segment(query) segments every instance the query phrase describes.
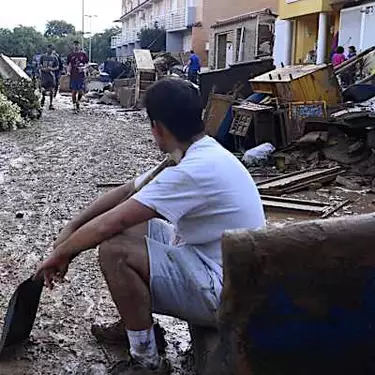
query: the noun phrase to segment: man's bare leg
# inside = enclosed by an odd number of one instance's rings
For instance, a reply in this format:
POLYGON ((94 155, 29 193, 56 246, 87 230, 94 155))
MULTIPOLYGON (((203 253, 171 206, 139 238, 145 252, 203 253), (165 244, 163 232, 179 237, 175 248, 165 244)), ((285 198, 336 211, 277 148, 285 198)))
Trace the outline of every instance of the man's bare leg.
POLYGON ((111 294, 124 323, 129 339, 131 356, 144 365, 151 367, 157 367, 160 361, 154 333, 151 310, 151 297, 149 288, 150 270, 148 254, 144 237, 147 233, 147 223, 128 230, 124 233, 104 243, 100 246, 99 259, 102 271, 105 278, 111 294))
POLYGON ((77 92, 76 90, 72 90, 72 98, 73 108, 75 112, 76 110, 77 96, 77 92))
POLYGON ((151 310, 151 299, 149 287, 149 280, 150 276, 148 255, 144 237, 147 232, 147 223, 129 230, 100 245, 99 258, 100 265, 113 299, 124 322, 127 329, 136 331, 137 330, 149 329, 152 325, 151 310))

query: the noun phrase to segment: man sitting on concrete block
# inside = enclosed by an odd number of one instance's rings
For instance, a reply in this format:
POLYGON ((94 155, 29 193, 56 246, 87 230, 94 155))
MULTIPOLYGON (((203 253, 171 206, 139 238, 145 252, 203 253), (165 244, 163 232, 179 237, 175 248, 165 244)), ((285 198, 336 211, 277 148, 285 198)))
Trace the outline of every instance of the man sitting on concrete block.
POLYGON ((205 127, 202 118, 202 105, 199 93, 190 83, 174 79, 165 79, 156 83, 147 90, 145 103, 153 135, 158 145, 164 152, 172 153, 178 150, 182 153, 182 160, 175 166, 164 169, 154 180, 128 199, 144 177, 139 178, 102 196, 67 225, 56 242, 53 253, 38 267, 37 276, 44 277, 46 284, 52 288, 54 279, 60 280, 65 276, 70 262, 82 252, 100 245, 99 257, 100 265, 113 299, 122 318, 121 323, 107 329, 96 327, 93 332, 100 336, 114 339, 121 325, 120 335, 125 346, 128 340, 132 360, 118 373, 125 374, 167 374, 171 369, 167 360, 158 355, 152 316, 153 312, 183 319, 192 324, 207 326, 216 326, 216 318, 223 284, 221 238, 224 231, 229 229, 248 228, 255 230, 266 225, 261 200, 253 179, 236 157, 222 147, 212 138, 205 135, 205 127))

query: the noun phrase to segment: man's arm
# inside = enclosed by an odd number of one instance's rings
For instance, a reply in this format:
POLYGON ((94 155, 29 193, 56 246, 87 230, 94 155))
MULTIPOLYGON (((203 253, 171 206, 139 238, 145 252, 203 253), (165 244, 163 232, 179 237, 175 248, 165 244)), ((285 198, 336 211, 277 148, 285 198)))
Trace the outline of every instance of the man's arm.
POLYGON ((62 281, 68 269, 70 262, 83 251, 94 248, 101 243, 109 239, 127 229, 158 216, 157 212, 145 206, 133 199, 129 199, 111 210, 95 218, 81 227, 75 232, 64 242, 56 248, 52 253, 38 268, 34 277, 36 279, 43 277, 47 286, 52 289, 54 280, 58 280, 62 281))
POLYGON ((113 189, 100 197, 93 202, 90 206, 85 209, 77 216, 70 221, 67 225, 71 232, 73 232, 91 220, 104 213, 114 208, 114 207, 127 200, 134 191, 134 180, 126 184, 117 188, 113 189))
POLYGON ((129 199, 105 213, 96 217, 82 226, 66 241, 54 250, 59 254, 68 257, 73 258, 77 256, 82 252, 96 247, 96 246, 129 228, 159 216, 157 212, 147 207, 133 199, 129 199))

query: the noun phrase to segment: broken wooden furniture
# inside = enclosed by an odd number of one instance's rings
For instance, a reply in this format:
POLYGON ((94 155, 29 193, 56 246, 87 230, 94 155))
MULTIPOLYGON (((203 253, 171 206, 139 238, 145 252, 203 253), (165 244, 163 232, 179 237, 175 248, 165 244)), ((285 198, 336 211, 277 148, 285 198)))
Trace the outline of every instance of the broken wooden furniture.
POLYGON ((224 120, 229 110, 234 103, 236 94, 232 95, 227 95, 215 94, 215 87, 210 94, 208 100, 204 115, 205 128, 206 134, 212 137, 216 137, 218 133, 220 126, 224 120))
POLYGON ((374 374, 375 362, 375 255, 372 245, 375 240, 375 214, 305 222, 253 232, 246 230, 228 232, 224 235, 222 245, 223 250, 224 286, 220 316, 220 342, 210 360, 204 375, 325 375, 374 374))
POLYGON ((234 137, 235 143, 235 150, 244 152, 251 148, 266 142, 270 142, 272 144, 278 144, 277 137, 276 125, 274 121, 274 107, 243 101, 241 104, 233 106, 233 121, 229 133, 234 137))
POLYGON ((152 85, 157 79, 156 71, 154 63, 151 54, 149 50, 140 49, 136 49, 132 52, 134 53, 136 81, 135 86, 135 103, 139 106, 141 106, 143 101, 144 95, 148 87, 152 85))
POLYGON ((329 105, 336 105, 342 102, 341 91, 331 65, 299 65, 295 66, 290 66, 279 68, 254 78, 250 80, 251 85, 254 92, 264 93, 269 94, 277 98, 282 102, 297 102, 324 101, 329 105))

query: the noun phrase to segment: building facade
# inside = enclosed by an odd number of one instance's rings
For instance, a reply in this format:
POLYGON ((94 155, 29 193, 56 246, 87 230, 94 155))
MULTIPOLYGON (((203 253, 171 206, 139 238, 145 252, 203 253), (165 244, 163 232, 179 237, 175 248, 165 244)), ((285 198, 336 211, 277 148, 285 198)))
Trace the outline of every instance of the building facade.
POLYGON ((233 63, 247 62, 260 57, 272 56, 274 35, 274 27, 277 16, 269 9, 262 10, 248 13, 218 21, 212 27, 210 40, 209 65, 212 69, 220 69, 229 67, 233 63))
POLYGON ((210 37, 211 27, 217 20, 236 16, 263 8, 269 7, 275 10, 277 6, 277 0, 270 0, 266 2, 262 0, 234 0, 230 1, 226 0, 122 0, 122 15, 120 19, 122 26, 122 34, 112 38, 111 47, 116 50, 117 57, 124 57, 132 54, 133 50, 139 46, 139 31, 145 27, 152 27, 156 24, 166 29, 166 47, 168 52, 187 52, 192 49, 201 57, 203 65, 208 65, 209 48, 213 48, 210 44, 210 37))
MULTIPOLYGON (((332 47, 336 44, 335 40, 338 35, 340 19, 340 9, 341 5, 335 5, 333 0, 279 0, 279 4, 278 11, 280 20, 284 21, 280 30, 283 34, 282 38, 279 38, 285 49, 283 62, 287 65, 292 64, 299 64, 303 63, 308 53, 313 50, 316 52, 316 63, 321 64, 329 60, 332 47)), ((275 38, 278 39, 278 34, 275 38)))
POLYGON ((353 5, 353 3, 348 4, 348 6, 341 9, 340 14, 339 39, 339 44, 345 48, 351 46, 355 46, 358 51, 362 51, 375 45, 375 2, 364 2, 360 5, 353 5))
POLYGON ((279 0, 278 14, 280 19, 276 21, 276 33, 274 55, 276 66, 282 63, 286 65, 303 63, 309 51, 314 50, 316 54, 316 64, 329 62, 335 47, 342 46, 347 52, 348 46, 354 46, 357 51, 362 51, 374 45, 375 21, 375 2, 355 0, 279 0))

